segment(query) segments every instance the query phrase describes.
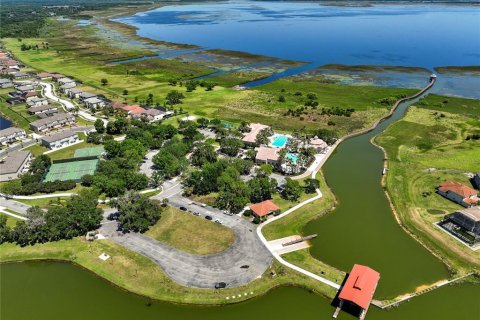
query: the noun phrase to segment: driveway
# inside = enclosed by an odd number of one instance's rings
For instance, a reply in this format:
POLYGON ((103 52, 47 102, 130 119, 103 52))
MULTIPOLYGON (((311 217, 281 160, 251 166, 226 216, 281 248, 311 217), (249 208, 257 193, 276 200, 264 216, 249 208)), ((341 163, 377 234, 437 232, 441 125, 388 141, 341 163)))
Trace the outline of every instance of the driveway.
POLYGON ((153 166, 154 165, 152 160, 155 155, 160 151, 158 150, 154 150, 149 152, 148 152, 145 157, 146 159, 142 163, 140 167, 140 172, 144 174, 148 177, 151 177, 154 171, 153 166))
POLYGON ((195 255, 181 251, 142 234, 134 233, 123 234, 116 231, 117 226, 115 222, 107 222, 103 224, 100 231, 102 235, 132 250, 148 257, 156 263, 175 281, 185 286, 203 288, 213 288, 216 282, 226 282, 228 286, 240 286, 248 283, 259 277, 265 272, 272 262, 273 257, 261 241, 255 231, 256 226, 238 216, 227 216, 217 209, 193 203, 188 199, 181 196, 182 189, 180 184, 174 181, 168 181, 163 186, 164 192, 152 198, 160 200, 168 197, 170 207, 184 207, 191 211, 198 212, 202 217, 209 215, 222 221, 223 225, 232 229, 236 236, 233 245, 225 251, 210 255, 195 255), (248 264, 249 268, 240 268, 248 264))

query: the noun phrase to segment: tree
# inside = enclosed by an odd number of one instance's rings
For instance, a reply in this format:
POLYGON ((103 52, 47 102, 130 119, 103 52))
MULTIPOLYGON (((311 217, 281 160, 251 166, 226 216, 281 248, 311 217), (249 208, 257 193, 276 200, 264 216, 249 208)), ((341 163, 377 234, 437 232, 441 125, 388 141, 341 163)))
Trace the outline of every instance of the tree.
POLYGON ((269 143, 269 137, 273 135, 273 132, 271 128, 265 128, 259 132, 256 138, 256 144, 260 145, 269 143))
POLYGON ((283 102, 287 101, 286 100, 284 95, 280 95, 278 99, 278 101, 283 103, 283 102))
POLYGON ((129 91, 126 89, 123 90, 123 95, 125 96, 129 94, 129 91))
POLYGON ((267 177, 256 177, 247 182, 247 184, 250 191, 250 201, 253 203, 257 203, 272 198, 272 194, 276 192, 277 185, 277 181, 275 179, 271 179, 267 177))
POLYGON ((119 226, 123 232, 145 232, 160 219, 163 209, 160 202, 155 200, 152 200, 136 192, 129 192, 124 196, 112 201, 112 206, 118 210, 118 216, 119 226))
POLYGON ((95 129, 99 134, 104 133, 105 129, 103 121, 100 119, 96 119, 95 123, 94 124, 95 129))
POLYGON ((308 193, 315 193, 316 191, 320 186, 320 184, 318 180, 317 179, 309 178, 305 180, 305 191, 308 193))
POLYGON ((196 84, 195 82, 191 81, 190 81, 186 83, 185 87, 187 92, 191 92, 195 90, 197 85, 196 84))
POLYGON ((273 167, 269 164, 261 164, 256 170, 256 176, 259 177, 266 177, 270 176, 273 172, 273 167))
POLYGON ((220 144, 222 152, 232 157, 238 156, 237 155, 239 151, 243 146, 243 142, 239 139, 233 138, 225 138, 220 141, 220 144))
POLYGON ((93 175, 88 174, 81 177, 81 185, 84 186, 88 187, 93 185, 94 181, 94 175, 93 175))
POLYGON ((249 201, 250 191, 245 184, 241 179, 233 180, 229 183, 225 184, 219 194, 216 200, 216 204, 220 209, 224 209, 229 211, 235 214, 240 212, 246 205, 249 201))
POLYGON ((108 79, 104 78, 101 79, 101 83, 104 87, 105 86, 108 84, 108 79))
POLYGON ((206 91, 212 91, 213 89, 216 85, 215 83, 207 82, 208 83, 204 83, 206 84, 204 85, 206 89, 206 91))
POLYGON ((170 178, 176 176, 182 172, 184 168, 188 165, 188 160, 184 157, 180 158, 176 157, 166 150, 162 149, 161 151, 154 156, 152 160, 154 164, 155 168, 162 176, 166 178, 170 178))
POLYGON ((217 157, 217 155, 213 146, 208 144, 203 143, 198 145, 194 148, 194 149, 190 158, 192 165, 197 166, 201 166, 208 162, 211 163, 216 161, 217 157))
POLYGON ((282 193, 282 197, 285 199, 292 201, 296 201, 300 198, 302 191, 300 184, 297 180, 293 180, 290 178, 286 178, 286 182, 282 193))
POLYGON ((166 99, 168 104, 173 105, 182 103, 182 99, 186 98, 185 97, 183 94, 175 90, 172 90, 167 94, 166 99))

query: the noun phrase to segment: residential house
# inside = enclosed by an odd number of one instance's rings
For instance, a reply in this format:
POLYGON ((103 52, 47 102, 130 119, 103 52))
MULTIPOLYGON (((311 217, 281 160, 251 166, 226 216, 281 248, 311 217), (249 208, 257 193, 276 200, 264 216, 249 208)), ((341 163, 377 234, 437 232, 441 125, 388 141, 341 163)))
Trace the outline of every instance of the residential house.
POLYGON ((96 97, 92 97, 84 100, 83 101, 86 107, 93 109, 98 109, 104 106, 105 106, 105 101, 100 99, 96 97))
POLYGON ((136 117, 140 117, 145 119, 149 122, 156 122, 160 121, 166 116, 171 114, 173 112, 167 112, 166 109, 162 108, 163 109, 157 108, 149 108, 137 114, 135 114, 136 117))
POLYGON ((280 212, 280 208, 274 203, 270 200, 265 200, 265 201, 258 203, 254 204, 249 207, 255 217, 257 217, 261 219, 266 219, 268 215, 272 214, 276 215, 280 212))
POLYGON ((448 231, 457 237, 471 245, 475 245, 476 243, 480 242, 480 207, 477 206, 473 207, 460 210, 445 216, 443 220, 438 224, 448 231))
POLYGON ((42 119, 40 119, 30 123, 31 129, 38 133, 44 133, 54 129, 60 128, 69 125, 75 125, 75 118, 73 115, 66 113, 59 113, 49 117, 42 119))
POLYGON ((126 105, 124 103, 117 101, 111 101, 110 106, 114 108, 122 108, 126 105))
POLYGON ((6 88, 13 87, 13 83, 10 79, 6 79, 2 78, 0 80, 0 88, 4 89, 6 88))
POLYGON ((250 131, 245 133, 243 138, 242 141, 248 144, 256 144, 256 138, 259 133, 263 130, 269 128, 269 126, 261 124, 255 123, 253 123, 249 125, 249 127, 250 131))
POLYGON ((1 130, 0 131, 0 144, 5 145, 16 141, 21 139, 25 139, 26 137, 26 133, 24 129, 13 127, 8 127, 8 128, 1 130))
POLYGON ((324 141, 316 136, 309 140, 309 147, 314 147, 318 154, 319 153, 323 153, 327 150, 328 146, 328 144, 324 141))
POLYGON ((37 97, 38 97, 38 93, 35 91, 29 91, 27 92, 23 92, 21 96, 24 101, 28 102, 37 97))
POLYGON ((38 80, 43 80, 52 79, 52 74, 51 74, 47 72, 39 72, 41 73, 37 73, 36 78, 40 79, 38 80))
POLYGON ((452 181, 446 181, 441 183, 438 189, 438 193, 448 199, 465 207, 471 207, 475 205, 480 202, 480 198, 478 196, 478 192, 471 188, 462 184, 452 181))
POLYGON ((65 93, 67 93, 67 90, 73 88, 77 87, 75 82, 71 82, 69 83, 64 84, 59 87, 60 92, 65 93))
POLYGON ((64 77, 57 80, 57 81, 61 86, 69 83, 74 83, 76 86, 75 82, 76 81, 72 79, 67 77, 64 77))
POLYGON ((75 88, 70 88, 65 91, 65 92, 70 99, 78 99, 82 93, 84 93, 81 89, 75 88))
POLYGON ((20 85, 22 86, 17 86, 16 89, 18 91, 21 93, 32 91, 34 91, 34 89, 35 89, 33 85, 20 85))
POLYGON ((41 105, 39 106, 35 106, 28 108, 27 112, 28 111, 31 114, 38 114, 42 113, 49 114, 57 113, 58 111, 58 107, 50 105, 41 105))
POLYGON ((478 173, 476 173, 472 179, 472 183, 475 189, 480 190, 480 172, 478 173))
POLYGON ((51 74, 51 77, 54 82, 58 82, 59 79, 65 78, 65 76, 61 74, 56 73, 52 73, 54 74, 51 74))
POLYGON ((5 101, 8 103, 13 106, 14 105, 20 104, 24 102, 24 101, 21 96, 14 96, 16 97, 9 98, 5 101))
POLYGON ((95 96, 97 95, 86 92, 82 92, 84 93, 79 94, 79 97, 81 101, 85 101, 83 100, 87 99, 94 97, 97 97, 95 96))
POLYGON ((131 117, 132 117, 138 114, 138 115, 145 111, 146 110, 138 105, 128 105, 121 108, 125 111, 126 111, 128 116, 131 117))
POLYGON ((19 150, 10 153, 1 161, 0 180, 2 182, 7 181, 18 178, 19 175, 27 171, 29 166, 32 159, 32 154, 28 151, 19 150))
POLYGON ((48 135, 46 135, 41 138, 41 142, 42 144, 50 149, 56 149, 58 148, 67 146, 77 142, 80 141, 80 140, 77 133, 71 130, 65 130, 60 132, 48 135))
POLYGON ((20 79, 24 79, 29 77, 31 76, 27 73, 23 72, 16 72, 12 73, 14 77, 16 80, 20 79))
POLYGON ((256 163, 263 163, 270 164, 274 166, 278 164, 280 157, 280 150, 279 148, 275 148, 260 146, 257 151, 257 153, 255 159, 256 163))
POLYGON ((34 97, 28 101, 27 104, 30 107, 34 107, 39 106, 48 105, 48 99, 41 97, 34 97))

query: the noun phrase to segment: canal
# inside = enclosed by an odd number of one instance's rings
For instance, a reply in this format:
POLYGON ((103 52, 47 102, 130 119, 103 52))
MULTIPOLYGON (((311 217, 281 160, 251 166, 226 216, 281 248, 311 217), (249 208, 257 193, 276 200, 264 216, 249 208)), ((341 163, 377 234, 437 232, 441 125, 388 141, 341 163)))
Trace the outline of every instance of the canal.
POLYGON ((345 271, 349 271, 354 263, 366 264, 380 272, 381 278, 376 293, 375 298, 391 298, 403 293, 411 292, 417 287, 423 284, 430 284, 448 276, 446 266, 406 233, 397 223, 381 185, 381 179, 384 156, 383 152, 369 141, 380 133, 389 125, 403 116, 409 105, 419 100, 416 99, 399 105, 391 117, 383 121, 373 131, 342 141, 323 167, 326 180, 336 197, 338 203, 334 211, 319 219, 313 221, 305 227, 304 234, 318 234, 310 250, 311 254, 318 259, 345 271))
MULTIPOLYGON (((2 265, 0 269, 1 295, 0 310, 0 318, 7 320, 32 319, 41 320, 60 319, 79 320, 90 319, 143 320, 154 319, 209 320, 277 319, 331 319, 334 310, 329 301, 318 295, 310 293, 302 289, 292 287, 275 289, 267 295, 239 304, 220 307, 198 307, 156 302, 128 293, 108 284, 91 273, 82 269, 66 263, 38 262, 27 262, 2 265)), ((367 316, 368 320, 403 319, 434 319, 438 320, 457 319, 480 319, 480 306, 477 301, 480 296, 480 287, 469 283, 447 286, 416 298, 403 304, 398 308, 386 311, 371 307, 367 316)), ((342 311, 338 319, 355 319, 342 311)))

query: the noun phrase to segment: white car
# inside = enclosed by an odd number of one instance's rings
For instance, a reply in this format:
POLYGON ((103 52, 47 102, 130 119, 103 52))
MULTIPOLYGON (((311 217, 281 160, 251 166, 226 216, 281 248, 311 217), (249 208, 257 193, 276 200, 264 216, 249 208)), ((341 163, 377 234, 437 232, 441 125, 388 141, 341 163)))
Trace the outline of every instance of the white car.
POLYGON ((216 218, 215 223, 220 224, 222 224, 222 221, 218 219, 217 220, 216 218))

